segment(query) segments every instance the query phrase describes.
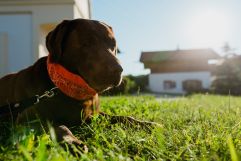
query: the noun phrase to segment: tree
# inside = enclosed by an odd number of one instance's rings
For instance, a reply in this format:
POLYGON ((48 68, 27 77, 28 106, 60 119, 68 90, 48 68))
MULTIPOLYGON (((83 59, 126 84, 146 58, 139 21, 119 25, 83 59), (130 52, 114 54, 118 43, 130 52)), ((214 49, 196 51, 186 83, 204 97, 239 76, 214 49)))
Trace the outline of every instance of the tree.
POLYGON ((229 94, 229 93, 233 95, 241 95, 241 57, 240 55, 232 54, 232 56, 225 56, 220 64, 218 64, 214 72, 215 79, 214 80, 212 84, 212 89, 215 93, 224 94, 229 94))

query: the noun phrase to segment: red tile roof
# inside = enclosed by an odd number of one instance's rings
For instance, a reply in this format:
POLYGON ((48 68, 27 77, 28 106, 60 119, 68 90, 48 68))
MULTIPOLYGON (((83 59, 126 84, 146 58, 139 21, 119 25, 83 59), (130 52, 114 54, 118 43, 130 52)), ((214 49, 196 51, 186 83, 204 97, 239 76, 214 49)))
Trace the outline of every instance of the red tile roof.
POLYGON ((185 61, 200 60, 204 60, 217 59, 221 57, 215 52, 211 49, 194 49, 192 50, 183 50, 165 51, 158 51, 146 52, 142 52, 141 55, 140 61, 144 63, 146 62, 151 63, 156 63, 166 61, 185 61))

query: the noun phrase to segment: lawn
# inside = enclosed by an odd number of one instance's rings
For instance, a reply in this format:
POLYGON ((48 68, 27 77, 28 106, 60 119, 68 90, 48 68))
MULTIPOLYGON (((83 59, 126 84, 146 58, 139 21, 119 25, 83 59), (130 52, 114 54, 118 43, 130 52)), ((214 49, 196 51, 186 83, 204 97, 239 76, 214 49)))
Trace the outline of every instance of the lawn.
POLYGON ((187 97, 181 97, 173 99, 156 98, 151 96, 131 96, 101 97, 101 106, 102 110, 109 114, 118 115, 128 115, 143 120, 154 121, 160 123, 163 127, 154 128, 150 131, 143 128, 126 126, 121 124, 110 125, 106 119, 99 117, 94 118, 91 124, 80 127, 76 127, 72 130, 74 134, 88 145, 89 152, 80 156, 75 156, 64 150, 54 141, 50 140, 50 134, 46 133, 36 134, 36 132, 28 128, 7 128, 2 123, 0 138, 1 143, 0 148, 0 160, 34 160, 38 161, 51 160, 57 161, 66 160, 135 160, 230 160, 237 161, 241 155, 241 97, 206 95, 195 95, 187 97))

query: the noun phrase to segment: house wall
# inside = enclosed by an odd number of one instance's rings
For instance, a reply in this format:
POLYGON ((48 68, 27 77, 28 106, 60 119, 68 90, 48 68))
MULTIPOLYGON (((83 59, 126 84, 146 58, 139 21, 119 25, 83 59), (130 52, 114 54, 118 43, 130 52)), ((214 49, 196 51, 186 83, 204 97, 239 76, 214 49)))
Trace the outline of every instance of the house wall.
MULTIPOLYGON (((57 24, 61 22, 65 19, 84 18, 88 19, 90 15, 89 10, 88 4, 88 0, 82 0, 78 1, 78 5, 74 0, 0 0, 0 16, 16 15, 27 14, 31 17, 30 24, 30 28, 26 31, 22 31, 24 36, 25 35, 31 34, 31 41, 30 54, 27 59, 21 54, 25 54, 23 52, 19 53, 16 52, 15 58, 9 58, 8 61, 15 61, 16 64, 24 64, 24 66, 28 66, 35 62, 38 58, 47 55, 48 53, 45 46, 45 38, 49 31, 54 28, 57 24), (22 58, 24 62, 20 62, 22 58), (20 55, 22 56, 17 56, 17 54, 20 55)), ((15 72, 23 68, 19 66, 19 67, 6 71, 5 74, 11 72, 15 72)), ((12 26, 12 30, 22 27, 16 24, 12 26)), ((0 22, 0 32, 5 33, 5 31, 1 31, 1 20, 0 22)), ((24 21, 20 22, 24 24, 24 21)), ((12 65, 10 62, 10 68, 12 65)), ((24 38, 22 40, 24 43, 24 38)))
POLYGON ((86 18, 90 18, 91 16, 90 0, 75 0, 76 5, 74 7, 74 18, 78 18, 81 17, 86 18))
POLYGON ((41 30, 40 26, 43 24, 57 24, 63 20, 64 19, 73 19, 73 4, 50 4, 22 5, 18 5, 14 6, 2 5, 0 3, 0 15, 13 14, 20 14, 27 13, 31 15, 32 16, 31 23, 31 29, 30 31, 32 35, 32 39, 33 45, 31 51, 32 49, 32 53, 31 62, 32 62, 39 58, 39 55, 45 55, 39 53, 39 44, 41 40, 41 30))
POLYGON ((3 75, 7 73, 15 72, 16 70, 24 68, 31 64, 32 46, 32 32, 28 32, 32 30, 32 25, 31 20, 32 22, 31 14, 24 13, 26 14, 0 14, 0 32, 2 39, 0 43, 1 52, 0 53, 0 61, 1 65, 0 74, 3 75))
POLYGON ((0 32, 0 76, 5 74, 6 72, 7 70, 8 72, 8 54, 7 56, 8 52, 8 34, 5 32, 0 32))
POLYGON ((185 92, 182 85, 183 81, 188 80, 200 80, 202 83, 202 87, 206 89, 209 89, 211 84, 211 73, 209 72, 204 71, 202 72, 186 72, 174 73, 152 74, 149 75, 149 87, 152 92, 162 93, 179 94, 184 94, 185 92), (164 81, 175 81, 176 83, 176 87, 172 89, 166 90, 164 88, 164 81))

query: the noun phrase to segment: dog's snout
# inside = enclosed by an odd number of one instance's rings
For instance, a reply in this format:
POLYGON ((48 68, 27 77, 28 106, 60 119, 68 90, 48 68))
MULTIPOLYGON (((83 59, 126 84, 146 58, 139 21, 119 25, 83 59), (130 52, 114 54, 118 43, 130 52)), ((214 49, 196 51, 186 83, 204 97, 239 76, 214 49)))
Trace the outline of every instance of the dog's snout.
POLYGON ((123 69, 119 63, 114 63, 110 65, 109 65, 107 69, 108 71, 108 81, 111 86, 117 86, 119 85, 122 78, 122 75, 123 69))
POLYGON ((112 73, 119 73, 119 74, 123 72, 123 68, 118 64, 110 66, 110 68, 109 68, 112 73))

